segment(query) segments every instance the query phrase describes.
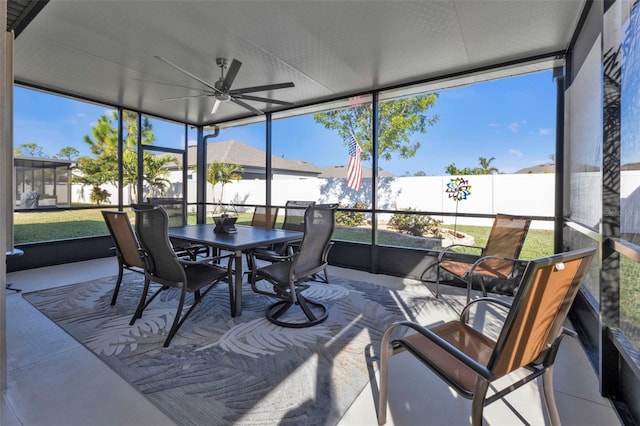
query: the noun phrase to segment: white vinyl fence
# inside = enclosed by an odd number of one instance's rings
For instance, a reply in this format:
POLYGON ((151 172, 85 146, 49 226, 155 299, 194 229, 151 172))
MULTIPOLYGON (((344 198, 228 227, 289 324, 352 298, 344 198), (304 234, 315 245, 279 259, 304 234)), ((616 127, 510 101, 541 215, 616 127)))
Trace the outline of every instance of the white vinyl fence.
MULTIPOLYGON (((464 177, 471 187, 467 199, 456 202, 445 192, 453 176, 430 176, 381 178, 378 193, 378 209, 411 209, 436 212, 493 214, 500 213, 534 216, 554 216, 554 202, 555 174, 502 174, 500 175, 477 175, 464 177)), ((288 199, 313 200, 324 203, 332 203, 339 202, 343 205, 350 206, 357 202, 370 206, 371 188, 371 179, 364 179, 361 190, 356 192, 347 187, 345 179, 335 178, 300 178, 278 176, 272 183, 272 205, 284 205, 288 199)), ((248 204, 264 204, 265 180, 241 180, 225 184, 223 203, 248 204)), ((73 202, 89 202, 90 188, 74 184, 72 194, 73 202)), ((212 203, 220 196, 220 184, 214 190, 207 188, 207 200, 212 203)), ((457 224, 487 224, 480 219, 457 217, 457 224)), ((195 202, 195 179, 190 179, 188 185, 188 202, 195 202)), ((532 224, 532 227, 551 229, 553 222, 541 222, 532 224)), ((117 188, 105 184, 102 189, 106 189, 114 196, 117 192, 117 188)), ((454 217, 440 217, 446 223, 453 223, 454 217)), ((125 189, 125 205, 131 202, 127 199, 129 191, 125 189)), ((170 192, 164 195, 169 197, 180 196, 170 192)))

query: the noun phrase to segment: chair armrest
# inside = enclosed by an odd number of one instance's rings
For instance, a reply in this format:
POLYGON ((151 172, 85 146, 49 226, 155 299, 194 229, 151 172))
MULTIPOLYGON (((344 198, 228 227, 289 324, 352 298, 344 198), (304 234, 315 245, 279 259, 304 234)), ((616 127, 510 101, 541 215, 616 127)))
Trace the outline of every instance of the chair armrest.
POLYGON ((469 272, 469 274, 473 274, 476 268, 488 260, 502 260, 509 261, 514 263, 521 262, 526 263, 529 261, 520 259, 497 256, 484 256, 475 261, 472 266, 469 272))
POLYGON ((383 358, 385 358, 385 353, 390 349, 391 337, 393 330, 399 327, 407 327, 412 329, 416 332, 429 339, 478 374, 488 380, 493 380, 495 376, 487 367, 479 363, 439 336, 427 328, 415 323, 408 321, 401 321, 393 324, 386 330, 383 336, 382 343, 383 358))
MULTIPOLYGON (((296 252, 291 254, 285 255, 274 255, 269 257, 269 261, 276 262, 292 260, 296 257, 297 257, 298 253, 296 252)), ((255 265, 256 265, 256 260, 260 258, 261 257, 256 256, 255 252, 253 251, 248 252, 248 253, 251 259, 251 260, 250 264, 255 265)))
POLYGON ((219 256, 203 258, 195 261, 182 258, 178 258, 179 263, 185 266, 193 265, 206 264, 211 264, 215 262, 221 261, 228 258, 228 263, 230 266, 235 254, 228 254, 219 256))
POLYGON ((453 244, 449 246, 442 249, 438 257, 438 262, 442 261, 442 259, 448 254, 453 253, 462 254, 466 254, 464 253, 454 252, 453 249, 456 248, 468 248, 473 249, 484 250, 484 247, 478 246, 459 244, 453 244))
POLYGON ((480 297, 482 298, 475 299, 469 302, 463 309, 459 317, 461 322, 468 323, 471 308, 480 303, 485 303, 494 304, 507 310, 511 308, 512 304, 504 300, 492 297, 480 297))

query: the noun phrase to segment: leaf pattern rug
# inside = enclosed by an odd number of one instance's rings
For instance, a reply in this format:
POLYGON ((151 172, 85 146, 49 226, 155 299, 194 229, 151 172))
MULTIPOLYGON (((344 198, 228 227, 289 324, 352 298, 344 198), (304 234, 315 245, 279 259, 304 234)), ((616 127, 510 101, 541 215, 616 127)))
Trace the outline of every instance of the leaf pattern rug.
POLYGON ((397 320, 415 319, 426 303, 438 303, 427 288, 421 285, 405 286, 401 289, 392 289, 375 284, 332 277, 331 284, 313 283, 305 293, 308 298, 321 300, 329 306, 329 318, 323 323, 313 327, 298 329, 283 328, 266 321, 265 310, 275 299, 252 292, 248 285, 244 288, 242 316, 230 317, 227 287, 222 285, 212 290, 194 310, 167 348, 161 347, 174 317, 178 294, 175 290, 163 291, 131 327, 129 321, 136 307, 143 283, 143 276, 136 274, 125 274, 116 306, 109 305, 116 277, 112 277, 25 294, 24 298, 96 355, 177 423, 181 425, 335 425, 368 382, 372 359, 368 358, 366 349, 370 344, 377 354, 384 329, 397 320))

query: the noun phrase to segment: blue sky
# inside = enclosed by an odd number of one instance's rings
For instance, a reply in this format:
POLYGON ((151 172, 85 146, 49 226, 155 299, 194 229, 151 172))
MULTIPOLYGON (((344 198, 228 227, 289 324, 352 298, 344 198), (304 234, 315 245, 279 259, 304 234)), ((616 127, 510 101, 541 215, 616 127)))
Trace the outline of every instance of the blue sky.
MULTIPOLYGON (((452 161, 458 167, 477 167, 479 157, 495 158, 491 164, 503 172, 509 173, 527 167, 548 162, 555 149, 555 84, 550 70, 520 76, 474 84, 440 91, 436 106, 428 112, 440 115, 439 121, 424 134, 413 134, 411 140, 420 142, 421 147, 414 158, 380 163, 382 168, 396 175, 413 174, 421 170, 429 175, 441 175, 452 161)), ((16 87, 14 102, 14 147, 26 143, 38 143, 47 155, 54 156, 62 147, 71 146, 88 155, 87 146, 83 140, 91 131, 99 116, 110 111, 105 107, 45 94, 37 91, 16 87)), ((314 122, 311 115, 273 122, 273 154, 287 158, 303 160, 319 166, 344 165, 348 161, 347 150, 335 132, 327 130, 314 122)), ((216 141, 234 139, 264 149, 264 125, 254 125, 236 129, 223 129, 216 141)), ((173 146, 184 139, 182 127, 173 125, 164 126, 161 120, 153 120, 155 133, 164 137, 156 143, 173 146)))

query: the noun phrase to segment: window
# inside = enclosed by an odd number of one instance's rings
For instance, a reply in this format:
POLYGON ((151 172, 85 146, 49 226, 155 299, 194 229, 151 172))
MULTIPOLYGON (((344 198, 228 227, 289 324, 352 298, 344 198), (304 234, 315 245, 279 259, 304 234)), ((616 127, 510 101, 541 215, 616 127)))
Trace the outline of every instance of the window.
POLYGON ((263 205, 267 204, 266 195, 266 128, 263 116, 237 122, 227 123, 219 130, 218 136, 208 139, 206 146, 206 160, 207 168, 206 172, 207 188, 206 194, 207 210, 207 222, 211 223, 213 215, 227 212, 231 212, 239 215, 239 222, 249 221, 254 205, 263 205))
POLYGON ((98 210, 83 208, 117 204, 117 159, 115 150, 110 151, 109 161, 96 161, 97 144, 115 148, 117 115, 114 109, 17 86, 14 89, 14 162, 16 181, 14 225, 15 244, 107 234, 107 230, 98 210), (33 199, 27 207, 28 191, 34 192, 33 199))
MULTIPOLYGON (((551 69, 479 82, 458 81, 441 84, 435 91, 433 85, 425 85, 384 92, 380 94, 379 167, 377 202, 380 209, 391 211, 377 215, 380 238, 391 230, 408 234, 437 237, 433 240, 399 239, 388 241, 393 245, 406 245, 437 248, 442 244, 461 243, 482 245, 493 220, 480 217, 470 217, 465 215, 492 215, 502 213, 553 218, 555 197, 555 122, 556 88, 551 69)), ((553 253, 553 221, 535 221, 521 256, 527 258, 540 257, 553 253)))
POLYGON ((339 203, 341 210, 337 212, 334 238, 339 239, 371 243, 370 218, 372 187, 372 100, 370 96, 361 96, 297 111, 297 115, 278 115, 273 123, 272 204, 284 206, 288 200, 313 201, 317 203, 339 203))

